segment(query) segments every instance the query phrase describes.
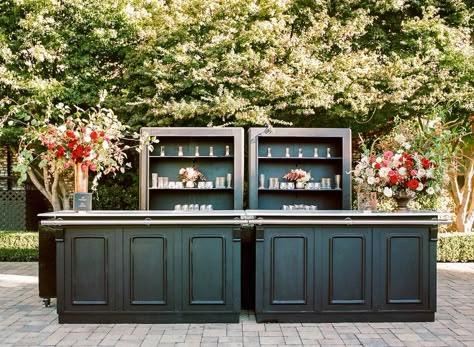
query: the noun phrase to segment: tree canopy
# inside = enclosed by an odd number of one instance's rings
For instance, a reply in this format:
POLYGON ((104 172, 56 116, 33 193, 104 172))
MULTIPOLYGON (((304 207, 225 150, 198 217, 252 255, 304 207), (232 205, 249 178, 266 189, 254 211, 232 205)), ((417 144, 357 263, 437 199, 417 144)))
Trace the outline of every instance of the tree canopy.
POLYGON ((47 102, 92 107, 101 88, 109 90, 108 106, 131 125, 178 125, 265 124, 287 122, 304 126, 344 125, 364 129, 382 126, 396 116, 407 118, 428 112, 436 105, 445 105, 455 109, 455 114, 465 116, 474 111, 474 64, 472 0, 423 1, 384 0, 346 1, 312 0, 189 0, 149 1, 103 0, 5 0, 0 5, 0 86, 2 115, 11 112, 27 112, 41 117, 47 102))

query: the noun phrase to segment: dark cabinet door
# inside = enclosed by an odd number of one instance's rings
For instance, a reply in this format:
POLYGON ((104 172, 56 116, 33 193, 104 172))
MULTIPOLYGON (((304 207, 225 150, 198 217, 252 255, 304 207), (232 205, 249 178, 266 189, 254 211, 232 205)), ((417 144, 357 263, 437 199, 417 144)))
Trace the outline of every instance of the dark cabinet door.
POLYGON ((257 314, 261 312, 309 312, 314 311, 314 228, 300 228, 296 230, 289 230, 283 227, 269 227, 257 231, 256 266, 256 308, 257 314))
POLYGON ((79 230, 72 228, 67 230, 64 241, 65 255, 64 271, 65 311, 114 311, 118 302, 116 288, 118 283, 117 276, 121 271, 117 269, 116 256, 120 243, 116 242, 121 233, 120 229, 92 227, 87 229, 83 228, 79 230))
POLYGON ((375 310, 383 311, 385 310, 412 311, 429 309, 429 271, 430 267, 429 260, 429 228, 411 226, 407 228, 401 227, 384 227, 374 228, 374 271, 376 271, 374 278, 374 301, 375 310))
POLYGON ((123 260, 124 272, 123 270, 124 296, 124 306, 125 310, 136 311, 169 311, 174 309, 175 296, 174 265, 175 254, 174 247, 174 236, 180 232, 180 228, 161 228, 153 230, 149 228, 125 229, 123 234, 124 240, 123 260))
POLYGON ((322 286, 322 300, 321 305, 323 311, 371 311, 372 246, 372 232, 370 228, 357 228, 353 227, 348 230, 342 227, 329 227, 320 229, 322 239, 320 251, 322 255, 322 278, 320 278, 322 286))
POLYGON ((207 227, 182 228, 182 301, 183 311, 200 311, 204 312, 227 311, 240 311, 240 239, 234 239, 232 228, 207 227))

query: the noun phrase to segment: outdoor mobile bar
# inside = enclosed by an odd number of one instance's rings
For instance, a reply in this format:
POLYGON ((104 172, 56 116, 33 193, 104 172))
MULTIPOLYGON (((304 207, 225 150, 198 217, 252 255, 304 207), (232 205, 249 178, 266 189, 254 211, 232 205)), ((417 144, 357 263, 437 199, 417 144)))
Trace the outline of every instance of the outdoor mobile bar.
POLYGON ((249 209, 243 209, 244 184, 243 171, 243 130, 239 128, 146 128, 148 133, 161 139, 153 153, 142 153, 140 168, 140 211, 90 211, 78 213, 67 211, 42 214, 41 233, 53 234, 56 246, 57 308, 60 323, 109 323, 238 322, 244 292, 253 292, 257 322, 421 321, 433 321, 436 310, 436 249, 438 225, 450 222, 439 217, 437 212, 385 212, 351 211, 350 154, 350 129, 290 129, 276 128, 269 132, 262 128, 251 128, 248 133, 248 183, 249 209), (200 168, 209 181, 219 183, 218 177, 228 177, 226 184, 199 188, 179 188, 154 184, 157 176, 175 176, 182 167, 200 168), (315 181, 333 181, 324 189, 284 189, 269 186, 269 178, 280 178, 294 167, 310 171, 315 181), (191 211, 182 209, 182 204, 201 207, 191 211), (304 207, 306 210, 289 210, 288 206, 304 207), (335 184, 336 175, 343 177, 335 184), (255 262, 246 261, 254 256, 255 262))

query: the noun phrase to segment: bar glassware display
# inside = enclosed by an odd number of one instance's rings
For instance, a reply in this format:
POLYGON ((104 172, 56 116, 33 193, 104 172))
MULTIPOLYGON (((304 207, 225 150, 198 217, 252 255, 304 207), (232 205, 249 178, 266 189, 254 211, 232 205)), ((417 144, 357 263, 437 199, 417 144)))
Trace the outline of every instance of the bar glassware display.
POLYGON ((232 188, 232 175, 231 173, 227 173, 226 177, 227 181, 227 188, 232 188))
POLYGON ((337 174, 336 176, 335 174, 335 189, 341 189, 341 175, 337 174))
POLYGON ((265 187, 265 176, 264 174, 260 174, 259 179, 259 187, 260 189, 264 189, 265 187))
POLYGON ((156 173, 152 173, 152 188, 157 188, 158 186, 158 174, 156 173))

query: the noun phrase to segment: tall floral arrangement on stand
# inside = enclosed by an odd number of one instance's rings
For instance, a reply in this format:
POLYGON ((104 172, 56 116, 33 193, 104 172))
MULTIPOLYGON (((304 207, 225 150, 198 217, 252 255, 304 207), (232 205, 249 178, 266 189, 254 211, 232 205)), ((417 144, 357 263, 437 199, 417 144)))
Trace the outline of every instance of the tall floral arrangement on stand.
MULTIPOLYGON (((132 166, 127 160, 126 151, 133 148, 140 151, 146 147, 151 150, 154 143, 159 141, 147 135, 141 136, 136 133, 131 133, 128 126, 120 122, 111 109, 102 108, 99 104, 95 109, 83 110, 76 107, 73 112, 67 105, 57 104, 44 120, 26 118, 23 122, 25 130, 20 139, 16 165, 13 169, 20 174, 19 183, 26 181, 28 177, 50 202, 54 210, 65 209, 69 207, 69 196, 65 182, 65 175, 74 168, 76 177, 80 175, 88 177, 89 170, 93 175, 91 190, 96 190, 99 179, 104 175, 124 172, 126 168, 132 166)), ((88 190, 87 183, 82 182, 74 188, 83 192, 88 190)), ((12 126, 21 120, 9 121, 12 126)), ((106 95, 101 95, 102 102, 106 95)))
POLYGON ((359 161, 352 172, 356 190, 360 193, 364 193, 375 192, 389 198, 396 198, 394 199, 406 198, 411 199, 421 195, 434 195, 441 191, 443 180, 443 172, 438 164, 429 153, 422 153, 416 149, 412 148, 412 144, 408 140, 403 134, 395 134, 392 141, 386 142, 387 138, 372 149, 362 146, 363 152, 359 161), (386 143, 390 143, 390 148, 385 147, 386 143))

